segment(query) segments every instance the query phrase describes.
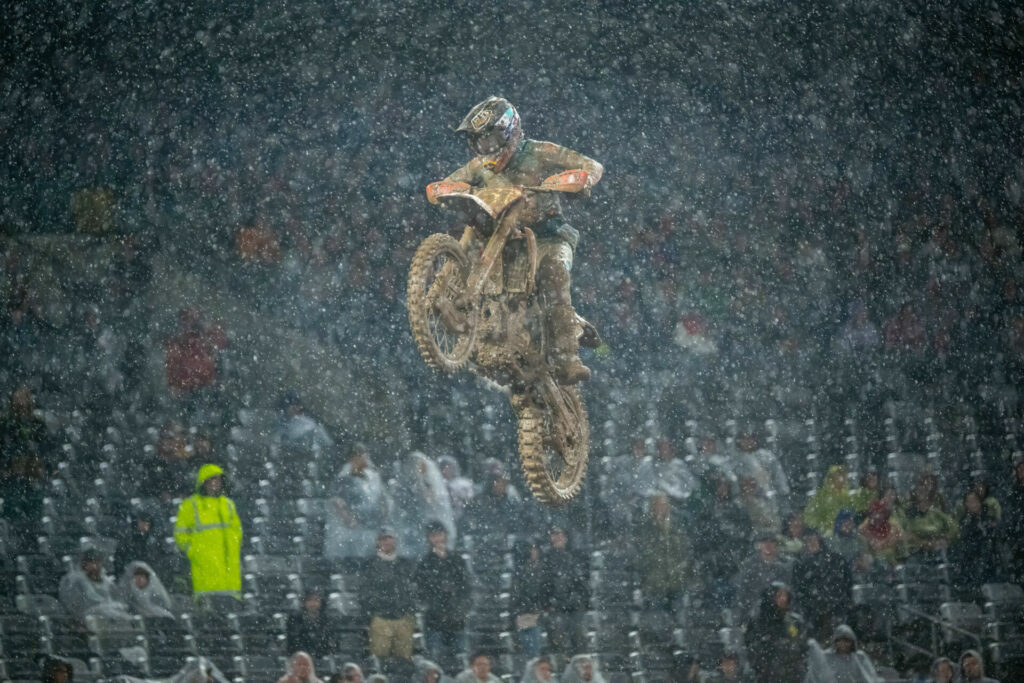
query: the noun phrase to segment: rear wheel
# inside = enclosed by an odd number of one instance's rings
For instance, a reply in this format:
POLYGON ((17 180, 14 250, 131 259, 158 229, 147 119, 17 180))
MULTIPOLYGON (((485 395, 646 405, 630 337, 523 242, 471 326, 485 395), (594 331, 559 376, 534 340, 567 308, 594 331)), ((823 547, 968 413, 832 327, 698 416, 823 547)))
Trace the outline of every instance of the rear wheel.
POLYGON ((535 399, 531 396, 513 395, 512 401, 519 423, 519 448, 524 474, 534 497, 541 502, 554 506, 565 505, 578 494, 587 470, 589 450, 589 425, 583 401, 578 389, 573 386, 557 386, 556 402, 560 405, 550 406, 547 401, 535 399))
POLYGON ((474 348, 478 329, 479 308, 465 300, 466 281, 470 270, 469 258, 459 242, 447 234, 433 234, 423 241, 415 254, 410 267, 407 291, 407 301, 410 324, 416 344, 425 361, 434 368, 446 372, 455 372, 467 363, 474 348))

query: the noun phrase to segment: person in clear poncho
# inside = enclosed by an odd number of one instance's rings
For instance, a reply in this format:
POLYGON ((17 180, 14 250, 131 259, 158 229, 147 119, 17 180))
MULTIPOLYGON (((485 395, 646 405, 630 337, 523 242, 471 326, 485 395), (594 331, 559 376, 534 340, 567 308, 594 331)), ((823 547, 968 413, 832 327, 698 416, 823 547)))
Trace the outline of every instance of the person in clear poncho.
POLYGON ((587 654, 576 654, 569 662, 559 679, 559 683, 605 683, 604 677, 595 665, 593 658, 587 654))
POLYGON ((305 652, 300 651, 295 653, 289 658, 288 667, 288 671, 285 675, 278 679, 278 683, 324 683, 321 679, 316 676, 314 664, 311 656, 305 652))
POLYGON ((129 563, 122 575, 121 582, 121 590, 131 612, 147 617, 173 618, 171 599, 160 579, 150 566, 146 563, 141 561, 134 561, 129 563))
POLYGON ((334 496, 328 500, 325 507, 324 554, 329 559, 371 556, 374 552, 377 533, 386 520, 389 504, 380 475, 370 461, 368 452, 365 446, 357 444, 353 449, 334 486, 334 496))
POLYGON ((520 683, 558 683, 558 678, 553 671, 550 660, 544 656, 531 659, 526 665, 520 683))
POLYGON ((393 490, 392 524, 398 534, 400 554, 405 557, 420 557, 430 550, 422 530, 427 520, 436 520, 444 526, 447 533, 449 550, 454 548, 456 531, 453 512, 447 486, 438 466, 421 451, 412 451, 400 464, 400 468, 393 490))
POLYGON ((128 622, 131 618, 112 578, 104 571, 102 553, 92 548, 88 548, 81 553, 79 567, 73 569, 61 579, 59 587, 59 599, 71 616, 83 621, 89 615, 109 620, 128 622))
POLYGON ((808 662, 807 672, 803 683, 881 683, 881 679, 878 675, 870 657, 858 647, 856 636, 849 626, 842 624, 836 628, 832 646, 823 651, 815 640, 809 641, 808 662))
POLYGON ((166 679, 146 679, 127 676, 123 676, 113 679, 119 683, 230 683, 229 679, 210 661, 203 656, 186 663, 184 667, 176 674, 166 679))

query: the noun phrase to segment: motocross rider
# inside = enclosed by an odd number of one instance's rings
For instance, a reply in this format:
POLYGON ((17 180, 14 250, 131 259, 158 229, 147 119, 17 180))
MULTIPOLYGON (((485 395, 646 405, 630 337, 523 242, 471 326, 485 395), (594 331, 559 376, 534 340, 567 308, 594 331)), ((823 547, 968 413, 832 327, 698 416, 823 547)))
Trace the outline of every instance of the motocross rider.
MULTIPOLYGON (((581 169, 588 173, 584 193, 589 196, 590 188, 600 180, 604 169, 600 163, 580 153, 553 143, 524 138, 519 114, 513 105, 504 98, 492 96, 474 106, 455 130, 466 133, 470 149, 477 156, 445 179, 442 183, 464 183, 473 187, 518 185, 539 186, 546 177, 567 170, 581 169)), ((536 194, 539 220, 528 224, 536 233, 539 256, 536 284, 545 312, 547 326, 553 338, 550 359, 560 382, 574 384, 589 378, 591 372, 579 359, 576 316, 571 303, 570 272, 579 235, 563 218, 559 192, 536 194)))

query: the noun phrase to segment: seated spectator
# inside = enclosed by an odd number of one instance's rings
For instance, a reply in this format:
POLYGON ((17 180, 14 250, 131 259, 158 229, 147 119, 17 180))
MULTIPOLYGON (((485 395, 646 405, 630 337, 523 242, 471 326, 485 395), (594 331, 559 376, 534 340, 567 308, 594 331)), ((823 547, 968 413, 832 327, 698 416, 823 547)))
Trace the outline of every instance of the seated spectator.
POLYGON ((857 515, 857 519, 862 519, 867 512, 869 505, 878 497, 880 490, 880 480, 877 472, 874 468, 870 468, 861 476, 859 487, 851 494, 852 502, 852 506, 857 515))
POLYGON ((760 683, 775 683, 779 681, 801 681, 806 672, 806 639, 802 617, 793 611, 793 595, 785 584, 776 582, 763 591, 758 608, 746 625, 745 642, 756 680, 760 683))
POLYGON ((843 509, 837 515, 833 527, 833 532, 829 542, 831 549, 846 560, 850 566, 855 565, 868 550, 866 542, 859 534, 855 519, 855 512, 851 509, 843 509))
POLYGON ((324 683, 316 675, 312 657, 307 652, 299 651, 293 654, 289 660, 289 664, 287 673, 278 679, 278 683, 324 683))
POLYGON ((734 650, 727 649, 720 655, 716 670, 706 678, 704 683, 753 683, 754 679, 748 674, 743 665, 740 655, 734 650))
POLYGON ((510 591, 511 610, 514 616, 517 639, 520 651, 525 657, 536 657, 540 654, 541 635, 539 619, 546 607, 544 587, 542 580, 541 550, 539 543, 533 540, 528 540, 517 545, 514 555, 514 563, 510 591))
POLYGON ((367 447, 358 443, 352 449, 347 462, 339 474, 334 487, 334 497, 329 498, 325 507, 324 554, 329 559, 364 557, 372 555, 377 533, 386 520, 389 503, 379 474, 370 461, 367 447))
POLYGON ((434 520, 444 527, 446 540, 449 549, 453 549, 455 540, 455 523, 447 488, 438 466, 421 451, 414 451, 400 461, 398 477, 389 486, 393 501, 391 516, 392 525, 398 534, 398 546, 403 557, 419 559, 431 550, 423 532, 425 520, 434 520))
POLYGON ((418 656, 413 659, 416 667, 416 672, 412 683, 452 683, 452 679, 444 674, 443 669, 433 661, 418 656))
POLYGON ((742 472, 739 477, 740 504, 744 507, 750 519, 753 530, 756 535, 776 534, 781 522, 777 501, 760 489, 758 479, 749 472, 742 472))
POLYGON ((337 623, 333 616, 324 608, 321 590, 315 587, 308 587, 304 592, 300 609, 288 615, 286 626, 287 652, 307 652, 318 658, 337 653, 337 623))
MULTIPOLYGON (((991 493, 988 481, 985 477, 981 476, 975 478, 972 482, 970 490, 977 494, 978 497, 981 501, 987 517, 998 522, 1002 520, 1002 508, 999 502, 991 493)), ((955 512, 957 520, 962 519, 965 511, 962 499, 955 512)))
POLYGON ((465 621, 472 604, 470 576, 465 560, 457 553, 450 551, 447 536, 447 528, 440 521, 432 520, 426 527, 426 536, 430 549, 420 560, 416 568, 414 579, 419 603, 424 606, 423 615, 424 635, 428 651, 433 658, 447 666, 455 660, 456 652, 465 652, 465 621))
POLYGON ((364 683, 364 676, 361 667, 357 664, 353 662, 346 662, 342 667, 339 674, 340 680, 346 683, 364 683))
POLYGON ((124 570, 121 587, 129 608, 133 613, 145 617, 174 618, 171 600, 159 577, 147 563, 140 561, 132 561, 124 570))
POLYGON ((960 680, 964 683, 1000 683, 996 680, 985 676, 984 669, 984 662, 980 653, 976 650, 971 649, 964 652, 959 659, 959 664, 961 676, 960 680))
MULTIPOLYGON (((855 634, 849 626, 842 624, 836 628, 831 647, 822 652, 818 649, 817 656, 810 656, 807 675, 804 679, 805 683, 832 683, 841 681, 845 683, 876 683, 879 679, 873 663, 868 655, 859 649, 855 634)), ((812 643, 812 651, 816 647, 816 643, 812 643)))
POLYGON ((933 662, 930 671, 931 676, 926 683, 955 683, 958 671, 956 666, 951 660, 946 657, 938 657, 933 662))
POLYGON ((589 570, 587 559, 568 547, 568 535, 560 526, 554 525, 550 531, 550 544, 541 557, 541 576, 547 620, 548 643, 554 652, 565 652, 578 651, 583 648, 584 634, 583 617, 589 606, 589 570))
POLYGON ((921 495, 925 497, 932 504, 936 506, 943 512, 949 514, 950 507, 940 489, 938 476, 933 472, 928 469, 924 469, 919 475, 916 487, 921 495))
POLYGON ((906 534, 908 552, 912 553, 922 551, 930 552, 945 549, 956 536, 958 532, 955 522, 943 511, 925 489, 918 486, 912 491, 910 505, 903 511, 900 522, 906 534))
POLYGON ((595 667, 593 658, 587 654, 577 654, 571 658, 559 679, 559 683, 605 683, 605 680, 601 672, 595 667))
POLYGON ((807 525, 818 530, 822 535, 832 536, 836 517, 842 509, 853 509, 853 500, 847 487, 846 480, 846 468, 840 465, 833 465, 829 469, 821 485, 812 496, 804 512, 804 519, 807 525))
POLYGON ((803 518, 803 512, 790 512, 783 522, 781 532, 777 538, 779 551, 781 555, 788 558, 792 558, 802 553, 804 548, 803 534, 806 528, 803 518))
POLYGON ((793 589, 807 623, 810 636, 819 639, 827 638, 838 621, 846 617, 851 606, 853 581, 850 567, 844 559, 826 546, 817 530, 809 529, 804 534, 805 551, 797 559, 793 567, 793 589))
POLYGON ((972 488, 964 496, 962 505, 963 513, 959 521, 958 540, 950 546, 949 557, 953 572, 953 583, 957 593, 966 599, 971 600, 977 597, 977 593, 982 584, 995 581, 998 574, 998 547, 997 543, 1000 533, 998 517, 985 505, 977 490, 972 488))
POLYGON ((81 553, 79 568, 70 570, 62 579, 59 586, 59 599, 70 615, 81 621, 87 616, 94 615, 109 619, 129 621, 131 617, 125 604, 116 599, 117 591, 113 579, 106 574, 103 568, 103 556, 97 549, 88 548, 81 553))
POLYGON ((154 529, 153 516, 148 510, 137 510, 132 512, 130 519, 130 526, 125 535, 120 538, 115 555, 114 567, 116 572, 123 573, 130 563, 134 561, 144 562, 156 571, 162 573, 168 571, 170 564, 170 556, 166 549, 164 538, 154 529))
POLYGON ((774 535, 765 534, 757 538, 754 545, 754 552, 744 560, 735 574, 736 592, 735 606, 738 614, 747 617, 757 605, 757 601, 767 586, 776 583, 788 585, 790 578, 790 570, 778 557, 776 541, 774 535))
POLYGON ((472 654, 469 660, 469 668, 460 673, 455 679, 455 683, 500 683, 500 679, 491 672, 492 665, 491 658, 487 653, 477 652, 472 654))
POLYGON ((474 492, 473 482, 468 478, 461 475, 461 470, 458 462, 452 455, 443 455, 438 458, 437 462, 449 493, 453 514, 456 520, 461 519, 463 513, 473 496, 474 492))
POLYGON ((553 674, 551 663, 549 657, 535 657, 527 662, 520 683, 558 683, 558 678, 553 674))
POLYGON ((888 500, 892 499, 891 495, 889 498, 880 498, 871 502, 867 509, 867 515, 859 528, 859 532, 873 557, 890 565, 896 564, 903 556, 904 534, 898 520, 894 517, 888 500))
POLYGON ((689 538, 673 514, 667 494, 657 493, 649 497, 649 513, 636 531, 637 563, 640 578, 640 582, 647 608, 663 610, 671 613, 680 604, 684 594, 697 588, 698 578, 693 562, 693 555, 689 538))
POLYGON ((410 660, 412 656, 416 591, 412 580, 413 568, 407 560, 398 557, 396 536, 393 530, 385 528, 379 531, 376 545, 377 553, 366 565, 362 594, 363 612, 371 618, 369 629, 369 652, 376 657, 393 657, 410 660))
POLYGON ((40 678, 41 683, 71 683, 74 679, 74 667, 70 662, 60 657, 54 656, 47 656, 44 661, 40 678))

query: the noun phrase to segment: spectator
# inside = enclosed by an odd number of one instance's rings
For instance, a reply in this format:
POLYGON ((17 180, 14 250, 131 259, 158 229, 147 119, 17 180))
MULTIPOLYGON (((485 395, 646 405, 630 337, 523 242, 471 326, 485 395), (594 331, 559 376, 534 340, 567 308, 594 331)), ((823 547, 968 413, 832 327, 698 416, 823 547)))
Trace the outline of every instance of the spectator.
POLYGON ((787 558, 793 558, 802 553, 804 548, 804 542, 803 537, 806 526, 804 522, 802 512, 790 512, 783 522, 782 531, 778 537, 778 545, 780 554, 787 558))
POLYGON ((435 660, 448 666, 454 661, 456 653, 465 651, 465 621, 471 605, 471 590, 469 573, 464 559, 456 553, 450 551, 447 536, 447 527, 434 519, 426 526, 426 536, 430 549, 419 562, 414 578, 420 604, 424 606, 423 617, 424 634, 428 651, 435 660))
POLYGON ((932 552, 946 548, 956 536, 958 532, 955 522, 945 513, 923 487, 916 485, 911 494, 911 504, 903 513, 900 523, 906 534, 908 551, 912 553, 921 551, 932 552))
POLYGON ((292 652, 302 651, 307 652, 318 658, 325 657, 338 651, 337 633, 338 625, 332 615, 323 608, 322 592, 316 587, 308 587, 304 592, 299 610, 288 615, 286 626, 286 635, 287 651, 292 652))
POLYGON ((636 536, 638 567, 642 591, 648 608, 662 610, 673 613, 676 606, 680 605, 685 593, 696 589, 697 575, 694 565, 692 550, 689 539, 675 519, 667 495, 662 492, 649 497, 649 513, 637 530, 636 536))
POLYGON ((553 674, 551 663, 549 657, 534 657, 527 662, 520 683, 558 683, 558 678, 553 674))
POLYGON ((70 662, 60 657, 54 656, 46 656, 40 676, 41 683, 72 683, 74 680, 74 667, 70 662))
POLYGON ((190 475, 196 463, 194 448, 188 444, 184 427, 180 422, 170 419, 163 423, 152 456, 146 458, 144 480, 141 484, 141 492, 148 498, 156 498, 165 503, 169 503, 173 498, 186 495, 190 490, 190 475))
POLYGON ((717 666, 714 672, 706 678, 706 683, 753 683, 753 678, 749 676, 738 653, 733 650, 727 649, 721 655, 717 666))
POLYGON ((140 561, 132 561, 126 567, 122 577, 121 590, 127 601, 129 609, 134 613, 149 618, 173 618, 171 599, 159 577, 147 563, 140 561))
POLYGON ((851 606, 853 581, 850 567, 843 558, 830 550, 823 543, 820 535, 816 530, 810 529, 804 533, 805 552, 796 561, 793 568, 793 591, 805 617, 810 636, 823 641, 839 621, 846 617, 851 606))
POLYGON ((753 618, 747 623, 745 641, 753 670, 758 683, 773 683, 777 681, 801 681, 805 673, 805 640, 803 620, 793 609, 792 594, 786 585, 776 582, 764 590, 759 606, 753 618))
POLYGON ((439 665, 432 661, 421 657, 414 657, 414 661, 416 666, 416 672, 412 683, 452 683, 452 679, 444 674, 443 670, 439 665))
POLYGON ((876 499, 869 504, 866 517, 859 527, 860 534, 874 558, 883 561, 892 566, 903 557, 904 535, 902 528, 892 513, 891 502, 894 496, 890 495, 883 498, 876 499))
POLYGON ((765 534, 757 537, 754 546, 754 552, 744 560, 735 574, 736 592, 735 604, 738 614, 746 616, 757 606, 757 602, 766 587, 774 583, 788 584, 790 579, 788 567, 782 563, 778 556, 775 535, 765 534))
MULTIPOLYGON (((849 626, 841 624, 836 629, 832 639, 832 646, 818 656, 810 657, 805 683, 876 683, 880 680, 869 656, 859 648, 855 634, 849 626)), ((817 647, 815 642, 812 646, 817 647)))
POLYGON ((632 524, 643 514, 642 506, 646 496, 655 488, 655 482, 645 479, 653 473, 653 465, 649 464, 651 458, 646 454, 647 444, 643 437, 632 438, 630 454, 614 457, 607 468, 602 495, 614 521, 618 523, 632 524))
POLYGON ((980 653, 976 650, 970 649, 961 654, 959 661, 961 676, 960 680, 964 683, 1000 683, 996 680, 985 676, 984 669, 984 662, 980 653))
POLYGON ((546 606, 540 545, 535 541, 529 540, 519 544, 516 549, 510 592, 511 609, 515 619, 515 625, 520 652, 527 657, 539 656, 541 639, 539 619, 546 606))
POLYGON ((119 539, 118 545, 115 555, 114 567, 116 572, 123 573, 130 563, 134 561, 144 562, 159 573, 164 573, 169 569, 170 561, 163 537, 153 527, 153 515, 146 509, 132 510, 130 517, 130 527, 126 534, 119 539))
POLYGON ((301 651, 297 651, 290 657, 288 671, 285 675, 278 679, 278 683, 324 683, 316 675, 312 657, 308 653, 301 651))
POLYGON ((351 662, 346 662, 342 667, 340 674, 341 680, 345 681, 345 683, 364 683, 364 676, 361 668, 358 664, 351 662))
POLYGON ((930 671, 931 676, 926 683, 955 683, 957 675, 957 667, 951 660, 946 657, 938 657, 933 662, 930 671))
POLYGON ((61 579, 59 587, 59 599, 70 615, 81 622, 88 616, 96 616, 117 621, 130 621, 131 617, 125 604, 117 599, 118 591, 113 580, 104 572, 102 555, 97 549, 89 548, 81 552, 79 567, 71 570, 61 579))
POLYGON ((270 455, 273 462, 279 466, 275 483, 280 495, 301 497, 301 483, 309 469, 310 463, 319 463, 323 457, 330 454, 334 443, 324 427, 305 412, 304 405, 296 392, 290 391, 284 394, 280 401, 281 418, 270 437, 270 455))
POLYGON ((461 470, 458 462, 453 456, 443 455, 438 458, 438 465, 447 487, 454 517, 458 521, 462 516, 474 493, 474 486, 471 480, 461 475, 461 470))
POLYGON ((21 384, 12 392, 6 414, 0 420, 0 497, 4 502, 4 513, 13 524, 16 531, 29 534, 42 515, 42 501, 49 468, 45 459, 52 446, 44 421, 35 415, 34 397, 28 384, 21 384))
POLYGON ((781 519, 776 500, 760 489, 757 476, 748 471, 740 474, 739 479, 740 503, 746 511, 751 521, 753 532, 757 535, 776 534, 781 524, 781 519))
POLYGON ((854 502, 846 486, 846 468, 840 465, 834 465, 829 468, 822 484, 812 496, 804 512, 804 519, 807 525, 818 530, 821 534, 830 536, 833 532, 836 517, 842 509, 853 509, 854 502))
POLYGON ((735 596, 735 586, 731 579, 749 551, 752 533, 749 517, 746 512, 733 498, 732 485, 727 476, 718 470, 713 470, 707 474, 712 495, 698 515, 694 527, 702 531, 693 540, 695 553, 704 575, 710 578, 709 589, 713 600, 723 605, 732 603, 735 596))
POLYGON ((775 454, 770 449, 761 447, 757 436, 753 429, 745 429, 736 440, 737 455, 743 471, 756 479, 758 487, 764 496, 773 501, 776 509, 788 509, 788 502, 791 492, 788 476, 775 454))
POLYGON ((851 567, 860 561, 868 549, 865 539, 859 534, 855 519, 855 512, 851 509, 843 509, 837 515, 833 527, 833 532, 829 542, 831 549, 843 558, 851 567))
POLYGON ((241 597, 241 574, 240 553, 243 535, 241 521, 233 501, 224 494, 225 484, 224 470, 217 465, 205 464, 198 470, 195 493, 184 500, 178 509, 174 535, 176 544, 190 561, 194 598, 207 608, 223 608, 225 612, 239 609, 241 597))
POLYGON ((369 632, 369 652, 376 657, 396 657, 410 661, 412 654, 416 590, 412 580, 413 568, 407 565, 407 561, 398 557, 396 536, 393 530, 385 528, 378 533, 375 556, 366 564, 362 594, 363 612, 371 617, 369 632))
POLYGON ((953 583, 957 593, 966 600, 974 600, 982 584, 995 581, 998 573, 998 542, 1000 531, 998 518, 984 503, 977 490, 972 488, 963 496, 963 515, 959 522, 958 540, 950 547, 949 556, 953 571, 953 583))
POLYGON ((377 533, 387 517, 388 500, 378 472, 371 464, 366 446, 357 442, 352 449, 348 461, 339 473, 335 487, 337 495, 329 499, 326 507, 324 539, 325 556, 330 559, 371 556, 377 533))
POLYGON ((507 536, 514 531, 519 531, 521 503, 512 496, 507 473, 503 468, 487 472, 482 491, 476 495, 467 507, 463 516, 463 525, 466 534, 480 539, 499 540, 502 544, 507 536))
POLYGON ((459 674, 455 679, 455 683, 500 683, 500 679, 491 672, 492 664, 490 655, 481 652, 477 652, 472 654, 469 660, 469 668, 459 674))
MULTIPOLYGON (((666 438, 660 438, 656 445, 656 456, 650 460, 644 459, 640 467, 639 480, 646 483, 653 483, 654 487, 667 495, 675 506, 685 506, 697 488, 697 481, 687 465, 683 460, 676 457, 675 450, 672 442, 666 438)), ((647 495, 649 491, 643 491, 641 495, 647 495)))
POLYGON ((857 519, 862 519, 866 513, 870 504, 879 496, 880 481, 877 471, 873 468, 869 468, 861 477, 859 487, 851 494, 853 509, 858 515, 857 519))
POLYGON ((218 354, 228 346, 227 336, 220 326, 203 324, 199 309, 185 308, 178 312, 178 332, 165 342, 166 352, 165 364, 167 385, 172 397, 187 402, 190 413, 197 407, 196 403, 208 398, 207 394, 214 390, 218 377, 218 354))
POLYGON ((1002 512, 1005 521, 1004 526, 1004 534, 1010 555, 1010 571, 1012 580, 1018 583, 1024 583, 1024 454, 1017 453, 1013 463, 1013 474, 1002 512))
MULTIPOLYGON (((1002 507, 998 500, 991 493, 990 486, 987 479, 982 476, 978 476, 973 480, 970 490, 976 494, 981 502, 986 516, 998 523, 1002 518, 1002 507)), ((962 518, 964 511, 963 500, 957 511, 957 519, 962 518)))
POLYGON ((589 572, 587 562, 568 547, 568 536, 560 526, 553 526, 550 531, 550 545, 542 556, 540 568, 546 609, 548 617, 548 636, 550 647, 557 652, 577 652, 584 649, 583 616, 589 605, 589 572))
POLYGON ((431 550, 423 534, 424 520, 435 520, 444 526, 449 549, 454 548, 455 536, 454 518, 446 485, 437 465, 422 452, 414 451, 400 462, 398 476, 391 487, 393 501, 392 524, 398 534, 398 546, 403 557, 419 558, 431 550))
POLYGON ((586 654, 578 654, 573 656, 565 668, 562 675, 559 679, 559 683, 606 683, 602 674, 594 665, 594 661, 590 655, 586 654))

